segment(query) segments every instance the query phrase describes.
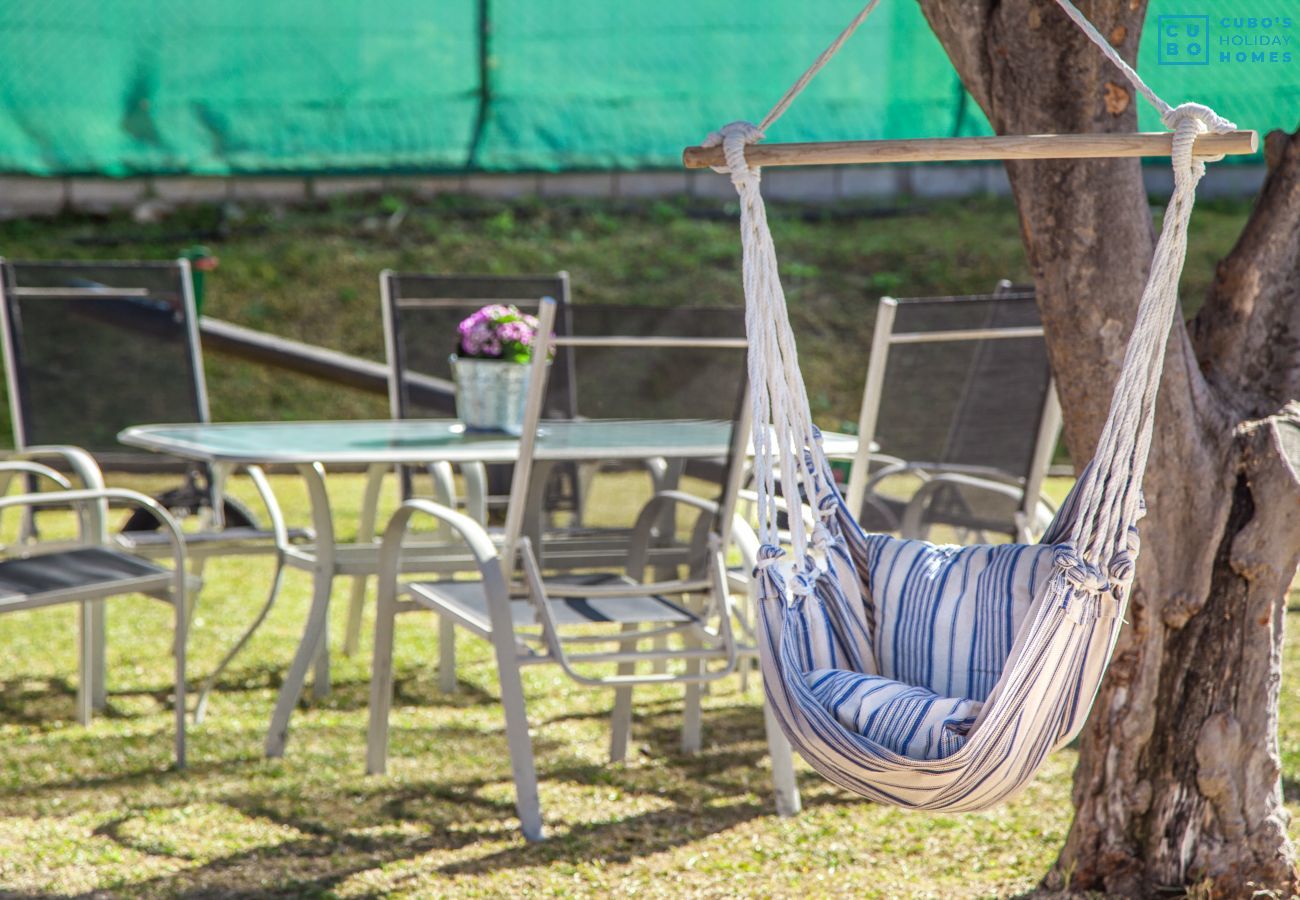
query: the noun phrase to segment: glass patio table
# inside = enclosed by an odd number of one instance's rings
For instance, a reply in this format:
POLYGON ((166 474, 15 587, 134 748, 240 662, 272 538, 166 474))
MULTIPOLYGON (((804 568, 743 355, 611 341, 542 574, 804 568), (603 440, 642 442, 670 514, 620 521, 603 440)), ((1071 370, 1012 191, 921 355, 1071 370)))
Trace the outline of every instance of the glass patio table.
MULTIPOLYGON (((287 739, 289 719, 303 691, 308 671, 315 661, 314 696, 328 692, 327 626, 331 588, 337 575, 372 574, 377 561, 377 544, 351 545, 337 543, 325 478, 325 466, 422 465, 437 463, 511 463, 519 457, 519 438, 507 434, 469 431, 455 419, 135 425, 118 434, 119 440, 127 445, 212 465, 218 471, 241 465, 286 465, 295 467, 307 484, 315 540, 311 545, 282 545, 287 564, 313 573, 313 598, 300 643, 277 699, 265 745, 267 756, 282 756, 287 739)), ((727 456, 732 422, 713 420, 582 420, 543 422, 534 447, 535 461, 636 460, 663 458, 680 461, 727 456)), ((854 437, 827 432, 823 437, 828 456, 850 456, 857 447, 854 437)), ((412 571, 425 571, 431 560, 415 558, 411 563, 412 571)))

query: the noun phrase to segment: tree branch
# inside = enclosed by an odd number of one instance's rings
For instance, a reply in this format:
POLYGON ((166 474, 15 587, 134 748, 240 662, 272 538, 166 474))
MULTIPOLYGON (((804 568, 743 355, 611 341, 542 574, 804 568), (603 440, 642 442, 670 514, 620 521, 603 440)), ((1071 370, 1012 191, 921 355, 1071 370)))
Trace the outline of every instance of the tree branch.
POLYGON ((935 33, 942 36, 945 49, 959 72, 964 86, 981 108, 987 112, 992 106, 991 86, 992 75, 985 37, 986 24, 998 4, 998 0, 973 0, 961 3, 944 3, 931 0, 920 0, 921 10, 935 33))
POLYGON ((1192 336, 1202 370, 1213 387, 1226 393, 1245 417, 1260 417, 1290 399, 1300 397, 1300 130, 1289 135, 1279 131, 1268 134, 1265 147, 1269 171, 1254 210, 1233 249, 1220 263, 1206 302, 1192 323, 1192 336))

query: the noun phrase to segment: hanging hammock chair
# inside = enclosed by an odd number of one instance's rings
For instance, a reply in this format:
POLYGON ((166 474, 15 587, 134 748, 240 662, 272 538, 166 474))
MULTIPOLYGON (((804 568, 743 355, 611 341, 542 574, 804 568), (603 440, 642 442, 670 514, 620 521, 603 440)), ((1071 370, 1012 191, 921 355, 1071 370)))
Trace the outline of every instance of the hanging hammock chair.
MULTIPOLYGON (((1239 136, 1247 153, 1256 139, 1200 105, 1171 107, 1158 98, 1066 0, 1057 2, 1159 110, 1174 135, 1114 135, 965 139, 990 144, 993 152, 1043 157, 1141 155, 1125 147, 1159 140, 1172 156, 1175 185, 1096 456, 1083 473, 1040 543, 956 547, 863 532, 835 486, 812 423, 760 190, 759 158, 794 164, 815 161, 816 145, 752 146, 877 4, 872 0, 758 126, 734 122, 686 155, 703 161, 720 154, 739 193, 761 545, 755 570, 762 664, 767 698, 787 737, 812 767, 837 785, 879 802, 928 810, 978 810, 1006 799, 1026 784, 1049 753, 1070 741, 1083 726, 1115 644, 1131 589, 1139 546, 1136 524, 1143 511, 1140 488, 1151 439, 1155 400, 1185 252, 1188 220, 1207 155, 1239 136), (788 552, 777 529, 779 489, 790 510, 788 552), (1070 149, 1082 139, 1101 150, 1081 153, 1070 149), (1041 140, 1043 145, 1021 153, 1014 148, 1041 140), (809 524, 795 511, 806 504, 809 524)), ((919 142, 863 142, 848 155, 864 161, 881 157, 868 146, 919 142)), ((846 161, 845 145, 838 145, 833 161, 846 161)))

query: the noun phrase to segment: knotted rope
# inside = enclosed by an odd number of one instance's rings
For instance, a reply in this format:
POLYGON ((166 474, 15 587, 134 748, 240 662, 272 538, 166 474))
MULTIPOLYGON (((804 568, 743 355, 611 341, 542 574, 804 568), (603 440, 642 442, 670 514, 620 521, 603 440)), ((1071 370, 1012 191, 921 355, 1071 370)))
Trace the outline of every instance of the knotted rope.
MULTIPOLYGON (((1068 540, 1059 544, 1054 556, 1062 578, 1074 591, 1096 598, 1105 593, 1122 594, 1133 575, 1138 546, 1133 526, 1140 515, 1141 485, 1152 440, 1155 406, 1169 331, 1178 307, 1177 289, 1186 251, 1187 227, 1205 161, 1218 158, 1193 156, 1196 135, 1207 132, 1226 133, 1237 127, 1207 107, 1189 102, 1174 108, 1155 93, 1069 0, 1056 2, 1158 112, 1173 134, 1172 161, 1175 183, 1110 408, 1092 466, 1079 492, 1080 504, 1068 540)), ((808 551, 809 535, 798 506, 805 501, 818 511, 814 545, 823 551, 829 538, 825 525, 836 505, 821 500, 835 489, 826 480, 826 464, 812 420, 760 188, 761 172, 745 162, 744 147, 759 140, 875 8, 879 0, 871 0, 756 125, 736 121, 709 135, 704 146, 723 146, 727 172, 739 194, 746 321, 750 344, 748 367, 752 394, 760 540, 765 546, 761 558, 764 568, 778 558, 776 475, 778 463, 782 490, 789 507, 790 544, 803 569, 791 579, 794 594, 811 592, 816 568, 808 551)))

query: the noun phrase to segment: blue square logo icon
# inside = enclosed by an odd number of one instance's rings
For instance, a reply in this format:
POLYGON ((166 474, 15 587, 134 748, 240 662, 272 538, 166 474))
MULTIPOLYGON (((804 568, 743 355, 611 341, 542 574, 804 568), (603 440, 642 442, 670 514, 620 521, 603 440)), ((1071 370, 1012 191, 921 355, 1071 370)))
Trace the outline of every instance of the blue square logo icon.
POLYGON ((1157 18, 1158 63, 1162 65, 1209 65, 1209 17, 1201 15, 1162 15, 1157 18))

